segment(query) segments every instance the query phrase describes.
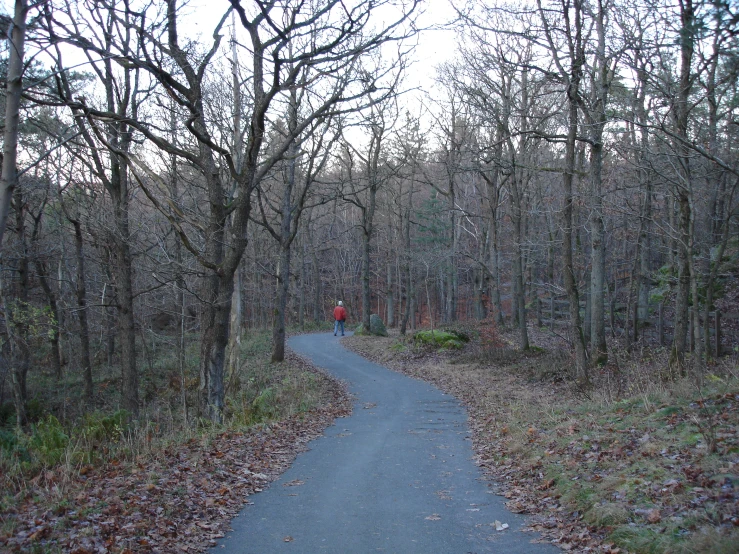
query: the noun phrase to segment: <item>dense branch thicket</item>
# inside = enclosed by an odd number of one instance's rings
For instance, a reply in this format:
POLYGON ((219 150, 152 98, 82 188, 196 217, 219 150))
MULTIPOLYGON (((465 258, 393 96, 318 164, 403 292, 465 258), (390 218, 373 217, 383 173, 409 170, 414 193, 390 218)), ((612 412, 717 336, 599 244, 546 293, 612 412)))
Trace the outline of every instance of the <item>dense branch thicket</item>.
POLYGON ((672 373, 702 372, 707 358, 721 354, 711 331, 717 293, 737 272, 739 221, 739 12, 732 2, 631 2, 584 0, 458 6, 459 50, 454 60, 438 68, 436 90, 422 99, 401 92, 415 28, 417 0, 284 2, 225 1, 210 33, 194 39, 191 8, 175 0, 46 1, 19 5, 28 21, 22 93, 17 96, 19 50, 7 46, 3 181, 9 212, 2 250, 3 357, 0 404, 13 394, 17 424, 26 424, 29 371, 71 377, 92 408, 97 384, 115 367, 120 379, 121 406, 134 415, 158 397, 147 383, 153 341, 168 341, 176 355, 169 370, 177 387, 182 420, 222 421, 230 372, 239 361, 235 345, 249 328, 272 328, 274 362, 284 359, 286 324, 307 328, 328 320, 335 302, 342 299, 353 321, 368 324, 373 312, 402 330, 475 318, 516 326, 520 349, 531 348, 527 326, 549 306, 548 324, 554 329, 556 312, 566 313, 566 333, 576 355, 574 377, 586 387, 593 367, 607 362, 616 337, 628 345, 645 338, 657 312, 667 314, 672 373), (19 178, 5 165, 16 151, 19 178))

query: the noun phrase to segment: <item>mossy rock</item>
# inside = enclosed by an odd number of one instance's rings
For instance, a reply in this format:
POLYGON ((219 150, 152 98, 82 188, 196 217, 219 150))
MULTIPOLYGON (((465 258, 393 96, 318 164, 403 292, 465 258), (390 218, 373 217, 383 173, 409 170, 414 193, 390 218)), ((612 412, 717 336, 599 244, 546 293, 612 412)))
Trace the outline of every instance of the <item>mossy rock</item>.
POLYGON ((380 336, 387 337, 388 335, 385 325, 380 316, 376 314, 372 314, 370 317, 370 328, 368 332, 361 323, 356 327, 354 332, 356 335, 375 336, 380 336))
POLYGON ((456 337, 460 342, 466 343, 471 340, 470 334, 464 331, 458 329, 450 328, 446 328, 442 330, 456 337))
POLYGON ((422 344, 429 345, 439 348, 456 349, 461 349, 464 345, 465 341, 460 338, 458 334, 442 330, 423 330, 415 333, 413 337, 414 342, 422 344))
POLYGON ((387 337, 388 335, 386 327, 382 319, 379 315, 375 314, 371 314, 370 319, 370 332, 372 335, 379 336, 387 337))

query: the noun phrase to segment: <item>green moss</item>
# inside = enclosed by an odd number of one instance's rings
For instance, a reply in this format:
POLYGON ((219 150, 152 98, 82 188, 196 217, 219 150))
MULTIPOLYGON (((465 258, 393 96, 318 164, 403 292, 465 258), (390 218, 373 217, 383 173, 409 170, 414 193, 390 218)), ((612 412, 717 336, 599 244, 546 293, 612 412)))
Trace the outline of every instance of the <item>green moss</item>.
POLYGON ((402 352, 406 350, 407 346, 401 342, 397 342, 390 346, 391 350, 395 352, 402 352))
POLYGON ((434 330, 423 331, 419 331, 414 334, 413 339, 417 344, 423 344, 433 346, 438 348, 455 349, 460 349, 464 346, 464 341, 458 334, 447 331, 434 330))

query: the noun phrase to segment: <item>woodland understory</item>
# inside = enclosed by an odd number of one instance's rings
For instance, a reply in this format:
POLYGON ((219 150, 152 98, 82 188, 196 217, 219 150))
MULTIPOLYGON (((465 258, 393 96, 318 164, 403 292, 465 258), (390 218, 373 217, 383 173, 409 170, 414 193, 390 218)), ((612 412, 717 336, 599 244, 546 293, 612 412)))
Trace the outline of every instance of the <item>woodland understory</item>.
MULTIPOLYGON (((437 330, 471 327, 476 346, 463 347, 504 373, 539 358, 539 381, 555 378, 563 390, 576 391, 572 411, 600 398, 638 429, 633 413, 687 435, 675 456, 683 478, 633 477, 679 499, 707 512, 716 504, 709 481, 723 468, 727 498, 734 499, 736 468, 703 466, 700 453, 735 455, 724 421, 735 422, 733 392, 739 325, 739 17, 736 1, 537 0, 524 2, 451 2, 449 21, 441 21, 429 0, 236 0, 209 2, 170 0, 13 0, 12 13, 0 14, 3 144, 0 180, 0 461, 4 541, 23 528, 22 545, 48 543, 79 501, 65 497, 89 471, 127 482, 138 456, 154 492, 158 484, 146 464, 188 449, 227 454, 226 440, 279 457, 305 425, 314 433, 344 407, 332 384, 288 357, 286 334, 327 328, 336 302, 343 301, 352 324, 368 329, 375 313, 398 338, 393 350, 415 352, 423 340, 437 345, 437 330), (424 45, 442 27, 456 36, 453 54, 425 75, 433 84, 418 85, 424 45), (32 502, 36 490, 42 506, 57 493, 66 499, 35 524, 7 512, 17 499, 32 502)), ((569 472, 571 488, 540 471, 558 492, 557 505, 580 526, 613 527, 613 547, 640 550, 637 539, 620 540, 640 509, 685 545, 706 527, 722 537, 736 513, 719 510, 690 525, 659 503, 635 500, 616 486, 601 515, 579 509, 595 488, 569 472)), ((630 459, 655 460, 653 432, 595 443, 556 425, 564 415, 553 414, 550 431, 531 421, 530 445, 552 438, 550 457, 612 458, 629 446, 630 459), (574 443, 566 447, 553 439, 561 432, 574 443)), ((143 514, 126 504, 119 512, 93 502, 82 509, 95 548, 123 529, 100 531, 106 516, 143 514)), ((127 549, 137 541, 181 540, 183 527, 147 538, 126 518, 127 549)), ((479 431, 479 445, 513 449, 498 423, 479 431)), ((209 480, 203 499, 220 488, 209 480)), ((273 475, 255 461, 255 474, 273 475)), ((482 419, 500 415, 488 405, 482 419)), ((447 348, 462 346, 452 333, 447 348)))

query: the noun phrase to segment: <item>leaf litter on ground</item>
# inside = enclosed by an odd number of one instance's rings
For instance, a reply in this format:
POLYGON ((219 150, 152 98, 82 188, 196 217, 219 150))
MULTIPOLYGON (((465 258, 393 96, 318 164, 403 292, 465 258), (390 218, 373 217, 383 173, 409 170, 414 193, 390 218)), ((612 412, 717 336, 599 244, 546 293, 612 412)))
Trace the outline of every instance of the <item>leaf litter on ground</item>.
MULTIPOLYGON (((129 461, 114 460, 100 467, 84 465, 64 484, 55 481, 54 475, 45 475, 32 486, 16 493, 12 507, 1 514, 0 549, 4 552, 36 551, 78 554, 136 552, 205 552, 228 532, 230 522, 248 502, 249 496, 268 487, 316 437, 338 417, 345 417, 351 413, 351 401, 343 385, 292 355, 289 362, 315 372, 324 389, 326 400, 318 407, 283 420, 256 425, 242 431, 225 431, 216 435, 190 439, 186 443, 166 448, 153 458, 129 461)), ((302 482, 293 481, 286 486, 299 486, 302 482)))
POLYGON ((387 338, 353 337, 342 340, 345 345, 368 358, 413 377, 429 381, 464 403, 468 411, 476 460, 497 493, 502 495, 510 512, 530 515, 529 529, 566 551, 619 553, 632 552, 735 552, 739 539, 739 390, 736 377, 712 377, 714 386, 690 389, 684 382, 649 388, 659 369, 659 352, 649 352, 639 362, 640 370, 630 375, 623 358, 621 367, 605 367, 594 377, 596 389, 609 393, 590 399, 558 374, 569 362, 560 339, 543 330, 530 329, 533 344, 541 347, 527 354, 513 353, 514 336, 500 335, 503 348, 489 356, 469 355, 470 347, 458 352, 445 352, 414 345, 394 334, 387 338))

